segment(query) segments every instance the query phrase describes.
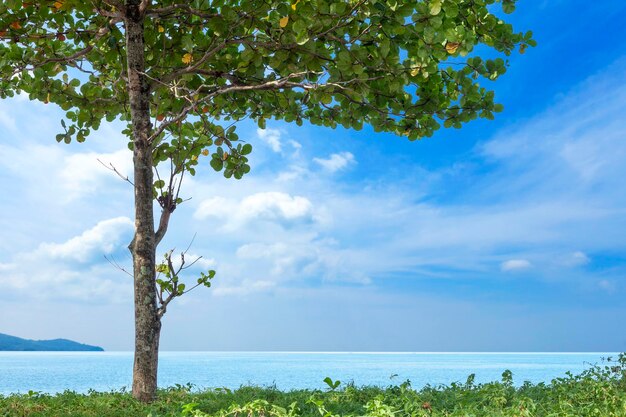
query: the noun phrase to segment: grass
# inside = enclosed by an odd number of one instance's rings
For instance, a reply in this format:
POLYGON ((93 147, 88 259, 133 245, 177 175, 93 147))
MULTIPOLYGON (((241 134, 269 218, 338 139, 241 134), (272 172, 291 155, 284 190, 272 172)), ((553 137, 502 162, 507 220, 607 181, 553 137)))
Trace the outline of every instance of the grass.
POLYGON ((143 404, 133 400, 129 393, 123 391, 117 392, 79 394, 69 391, 54 396, 33 392, 22 395, 0 396, 0 416, 93 417, 163 417, 167 416, 212 417, 342 417, 355 416, 388 417, 536 417, 626 417, 626 355, 622 354, 617 359, 609 360, 601 366, 594 366, 578 375, 568 374, 547 384, 525 384, 515 387, 510 371, 504 372, 500 381, 477 385, 472 375, 463 383, 455 383, 448 386, 428 386, 418 390, 413 389, 408 381, 400 385, 385 388, 348 385, 334 388, 331 379, 327 390, 297 390, 284 392, 272 387, 242 387, 236 390, 219 389, 194 393, 191 386, 178 386, 160 391, 157 401, 151 404, 143 404))

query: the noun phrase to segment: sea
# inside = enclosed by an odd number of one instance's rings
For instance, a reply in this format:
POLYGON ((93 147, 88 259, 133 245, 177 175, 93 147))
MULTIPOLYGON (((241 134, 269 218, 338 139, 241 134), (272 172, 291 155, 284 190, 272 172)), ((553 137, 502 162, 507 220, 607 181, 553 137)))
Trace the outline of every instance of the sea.
MULTIPOLYGON (((344 384, 383 386, 398 385, 408 380, 415 389, 428 385, 448 385, 454 382, 465 382, 470 374, 475 374, 475 382, 487 382, 501 379, 504 370, 512 371, 515 385, 521 385, 524 381, 549 383, 552 379, 565 376, 567 372, 577 374, 596 364, 601 365, 606 357, 616 357, 618 353, 453 353, 327 352, 161 352, 159 362, 159 387, 168 387, 191 384, 194 390, 218 388, 234 389, 246 385, 273 387, 283 390, 328 388, 324 380, 327 376, 344 384)), ((131 387, 133 356, 132 352, 0 352, 0 394, 39 392, 52 394, 69 390, 77 392, 123 390, 131 387)))

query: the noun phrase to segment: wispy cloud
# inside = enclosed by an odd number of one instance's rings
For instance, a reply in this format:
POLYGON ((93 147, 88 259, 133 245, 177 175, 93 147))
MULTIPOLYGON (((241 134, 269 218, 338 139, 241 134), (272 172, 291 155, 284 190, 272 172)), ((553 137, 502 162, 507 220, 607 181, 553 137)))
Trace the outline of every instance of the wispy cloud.
POLYGON ((313 161, 320 165, 324 169, 332 173, 346 168, 351 164, 355 163, 355 159, 354 155, 350 152, 333 153, 327 159, 321 158, 313 158, 313 161))
POLYGON ((63 242, 44 242, 31 252, 20 252, 13 254, 12 263, 0 268, 0 284, 5 289, 4 296, 14 297, 18 295, 27 299, 49 300, 69 302, 76 301, 95 301, 99 303, 127 301, 130 297, 131 280, 105 260, 104 256, 114 254, 118 256, 126 256, 126 247, 132 235, 133 222, 125 216, 102 221, 77 236, 72 237, 63 242))
POLYGON ((0 126, 2 126, 7 129, 13 132, 17 131, 17 126, 15 120, 2 110, 3 110, 2 106, 0 106, 0 126))
POLYGON ((505 272, 517 271, 529 269, 532 265, 529 260, 523 259, 511 259, 501 263, 501 270, 505 272))
POLYGON ((586 265, 590 263, 591 259, 583 251, 577 251, 572 253, 565 256, 563 260, 563 264, 567 266, 573 267, 577 267, 586 265))
POLYGON ((245 296, 262 292, 266 292, 276 287, 276 282, 260 280, 245 280, 235 286, 222 286, 215 288, 214 295, 219 296, 245 296))
POLYGON ((217 196, 202 201, 194 213, 194 218, 201 219, 214 218, 218 219, 230 230, 240 227, 254 220, 261 220, 285 222, 290 222, 312 220, 314 215, 313 205, 310 200, 302 196, 293 196, 283 192, 260 192, 243 197, 240 201, 217 196))
POLYGON ((99 191, 103 185, 111 180, 121 180, 121 178, 116 178, 112 170, 116 170, 122 176, 132 179, 132 153, 125 149, 121 149, 114 152, 104 153, 88 152, 84 152, 72 154, 65 157, 60 174, 60 178, 68 192, 70 198, 77 198, 85 194, 93 194, 99 191))
POLYGON ((282 135, 280 130, 268 128, 264 129, 258 128, 257 133, 258 137, 264 142, 275 152, 281 152, 282 148, 282 144, 281 137, 282 135))
POLYGON ((80 235, 72 238, 62 243, 42 243, 37 250, 35 256, 39 257, 64 260, 72 260, 83 263, 93 261, 94 254, 100 256, 109 254, 118 249, 122 238, 131 235, 134 228, 134 224, 132 220, 126 217, 119 217, 102 221, 97 224, 93 227, 85 231, 80 235))

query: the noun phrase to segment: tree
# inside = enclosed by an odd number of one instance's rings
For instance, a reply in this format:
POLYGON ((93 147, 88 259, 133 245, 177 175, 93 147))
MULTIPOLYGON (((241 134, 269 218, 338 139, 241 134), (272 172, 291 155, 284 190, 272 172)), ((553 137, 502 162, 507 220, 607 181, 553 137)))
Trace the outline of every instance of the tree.
MULTIPOLYGON (((31 99, 59 105, 67 114, 56 139, 60 142, 83 141, 104 121, 123 120, 134 162, 135 234, 129 247, 133 258, 135 318, 135 355, 132 393, 140 401, 151 401, 156 393, 160 321, 170 300, 187 292, 179 277, 182 268, 174 269, 170 251, 158 266, 155 251, 167 231, 170 216, 183 201, 179 195, 184 174, 193 175, 202 160, 226 177, 239 179, 250 170, 247 158, 253 147, 237 138, 236 122, 252 118, 262 129, 268 119, 361 129, 364 124, 413 139, 430 136, 441 126, 457 128, 476 117, 490 118, 503 107, 494 103, 494 93, 478 84, 482 80, 494 80, 505 72, 507 64, 499 55, 508 55, 515 49, 534 45, 531 33, 515 33, 511 26, 492 13, 497 2, 505 13, 513 12, 515 0, 186 0, 42 0, 38 1, 6 0, 0 4, 0 97, 5 98, 24 91, 31 99), (160 205, 160 217, 155 228, 153 201, 160 205), (492 58, 485 60, 473 52, 477 46, 492 58), (163 166, 170 174, 161 177, 163 166)), ((200 277, 196 284, 209 286, 214 271, 200 277)))

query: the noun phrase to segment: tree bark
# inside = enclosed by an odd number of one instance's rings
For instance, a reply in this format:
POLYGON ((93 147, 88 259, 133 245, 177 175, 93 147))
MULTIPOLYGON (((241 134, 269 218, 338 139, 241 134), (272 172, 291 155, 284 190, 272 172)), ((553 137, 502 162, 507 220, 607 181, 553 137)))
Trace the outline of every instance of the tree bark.
POLYGON ((135 212, 135 231, 134 244, 132 248, 133 258, 135 319, 135 347, 132 394, 135 398, 144 402, 149 402, 155 399, 157 384, 158 354, 161 323, 157 313, 157 304, 155 280, 155 244, 153 218, 152 179, 152 153, 149 147, 139 146, 136 142, 134 154, 135 212))
POLYGON ((153 206, 153 164, 151 144, 149 140, 152 127, 150 121, 150 88, 145 76, 143 11, 140 6, 141 0, 127 0, 125 4, 125 26, 128 73, 128 86, 134 149, 135 234, 130 247, 133 258, 135 325, 135 348, 132 391, 133 397, 143 402, 149 402, 155 399, 157 386, 158 352, 161 324, 157 308, 155 260, 156 246, 153 206))

